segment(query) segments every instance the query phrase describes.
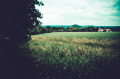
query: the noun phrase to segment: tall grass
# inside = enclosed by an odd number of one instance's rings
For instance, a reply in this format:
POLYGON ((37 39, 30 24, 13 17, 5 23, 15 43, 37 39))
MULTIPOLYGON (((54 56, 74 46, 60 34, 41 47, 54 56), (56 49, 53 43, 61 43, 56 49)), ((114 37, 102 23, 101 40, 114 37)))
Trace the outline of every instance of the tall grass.
MULTIPOLYGON (((112 39, 108 38, 102 39, 94 39, 98 37, 94 36, 94 38, 84 37, 85 36, 78 38, 80 37, 74 36, 68 37, 64 35, 62 36, 49 36, 49 35, 45 37, 46 36, 38 36, 34 35, 33 37, 32 35, 32 40, 25 44, 23 45, 25 46, 29 49, 31 57, 32 57, 37 59, 33 62, 37 62, 36 67, 38 67, 39 72, 42 78, 45 79, 49 78, 50 79, 80 79, 97 79, 95 78, 101 79, 109 76, 110 75, 108 71, 111 71, 113 68, 113 63, 118 57, 119 59, 119 54, 120 48, 119 50, 120 44, 119 46, 120 40, 118 39, 112 39), (104 75, 105 74, 107 75, 104 75)), ((74 35, 77 33, 73 34, 74 35)))

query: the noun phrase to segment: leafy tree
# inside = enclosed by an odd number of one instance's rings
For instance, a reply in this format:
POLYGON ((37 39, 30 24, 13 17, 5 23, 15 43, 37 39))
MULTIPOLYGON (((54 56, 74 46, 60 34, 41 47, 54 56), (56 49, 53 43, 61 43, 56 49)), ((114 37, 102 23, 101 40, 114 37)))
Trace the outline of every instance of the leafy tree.
POLYGON ((58 27, 58 31, 61 32, 63 31, 63 27, 58 27))
POLYGON ((52 27, 52 30, 56 32, 57 30, 58 32, 58 28, 56 27, 52 27))
POLYGON ((50 26, 46 26, 45 31, 46 29, 46 33, 48 33, 52 32, 52 28, 50 26))
POLYGON ((37 34, 41 33, 40 28, 36 26, 34 26, 36 27, 31 30, 31 34, 37 34))
POLYGON ((46 26, 46 28, 51 29, 51 27, 50 26, 46 26))
MULTIPOLYGON (((38 1, 39 0, 7 0, 9 1, 4 1, 4 2, 6 5, 7 8, 2 8, 5 9, 2 14, 5 16, 2 17, 3 23, 3 28, 0 29, 0 35, 1 39, 6 38, 4 37, 8 37, 15 40, 20 41, 24 41, 30 39, 30 30, 32 29, 40 23, 37 19, 38 18, 42 18, 42 14, 38 11, 40 10, 35 9, 35 5, 40 5, 38 6, 43 5, 41 6, 45 5, 43 3, 38 1), (9 11, 5 11, 6 10, 7 10, 9 11)), ((5 5, 1 5, 4 7, 5 5)))

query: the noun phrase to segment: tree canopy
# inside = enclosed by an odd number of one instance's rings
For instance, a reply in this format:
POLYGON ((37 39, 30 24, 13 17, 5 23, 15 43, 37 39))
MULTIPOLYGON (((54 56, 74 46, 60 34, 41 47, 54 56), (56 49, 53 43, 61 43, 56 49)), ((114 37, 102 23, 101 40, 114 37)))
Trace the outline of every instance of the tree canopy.
POLYGON ((2 15, 1 19, 2 21, 0 31, 0 39, 2 39, 6 37, 8 37, 12 39, 18 40, 20 40, 18 41, 23 40, 21 41, 26 40, 30 38, 30 29, 34 28, 34 27, 40 23, 37 19, 38 18, 42 18, 42 13, 38 12, 40 11, 36 9, 35 6, 36 5, 42 6, 44 5, 43 3, 38 1, 39 0, 10 0, 6 1, 2 1, 1 7, 4 7, 1 10, 1 15, 2 15))

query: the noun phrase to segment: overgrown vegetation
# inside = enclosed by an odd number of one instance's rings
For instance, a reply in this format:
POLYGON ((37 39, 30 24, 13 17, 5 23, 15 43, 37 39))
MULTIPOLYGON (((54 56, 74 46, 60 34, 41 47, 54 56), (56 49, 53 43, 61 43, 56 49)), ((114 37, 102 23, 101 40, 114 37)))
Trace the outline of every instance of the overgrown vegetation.
POLYGON ((79 33, 79 35, 75 32, 74 33, 70 33, 71 35, 72 36, 66 35, 69 33, 60 34, 60 32, 58 32, 59 34, 52 33, 50 34, 44 34, 39 36, 37 35, 32 36, 32 40, 22 46, 21 45, 21 50, 25 48, 26 48, 30 51, 25 51, 25 50, 21 53, 29 52, 29 56, 31 56, 31 58, 35 58, 36 60, 33 61, 35 64, 38 71, 39 77, 39 78, 46 79, 82 79, 106 79, 115 79, 113 78, 119 79, 118 76, 119 78, 118 72, 119 74, 119 63, 120 65, 119 58, 119 53, 120 49, 119 48, 120 46, 119 33, 110 33, 112 34, 117 36, 112 37, 108 35, 109 33, 92 33, 90 34, 89 32, 90 37, 86 34, 88 33, 79 33), (100 38, 103 37, 107 37, 103 39, 100 38), (83 36, 79 37, 83 34, 85 35, 83 36))

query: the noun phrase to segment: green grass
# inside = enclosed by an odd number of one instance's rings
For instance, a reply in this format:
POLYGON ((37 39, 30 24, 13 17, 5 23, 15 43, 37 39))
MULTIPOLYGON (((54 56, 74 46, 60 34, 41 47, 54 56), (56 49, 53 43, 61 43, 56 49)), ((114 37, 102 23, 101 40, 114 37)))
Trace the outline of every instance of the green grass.
POLYGON ((70 37, 83 38, 90 38, 94 39, 92 38, 99 39, 106 39, 104 38, 111 39, 118 39, 119 38, 120 40, 120 32, 51 32, 53 33, 48 33, 40 34, 32 35, 34 36, 47 37, 54 37, 59 36, 66 37, 70 37))
POLYGON ((112 73, 110 73, 116 64, 118 64, 119 55, 120 47, 120 33, 118 32, 75 32, 52 32, 54 33, 49 33, 34 35, 32 36, 32 40, 25 44, 24 43, 23 49, 26 48, 30 50, 28 51, 25 50, 24 52, 29 52, 29 53, 31 57, 37 59, 33 61, 36 62, 37 62, 36 65, 37 66, 41 77, 44 79, 48 78, 53 79, 95 79, 99 77, 99 79, 103 79, 104 78, 104 74, 108 79, 108 76, 112 73))

